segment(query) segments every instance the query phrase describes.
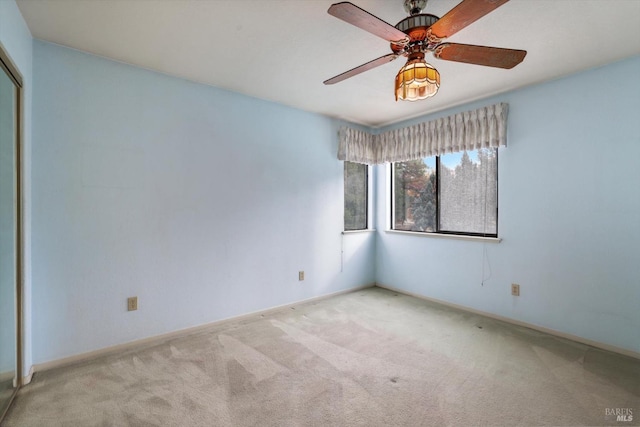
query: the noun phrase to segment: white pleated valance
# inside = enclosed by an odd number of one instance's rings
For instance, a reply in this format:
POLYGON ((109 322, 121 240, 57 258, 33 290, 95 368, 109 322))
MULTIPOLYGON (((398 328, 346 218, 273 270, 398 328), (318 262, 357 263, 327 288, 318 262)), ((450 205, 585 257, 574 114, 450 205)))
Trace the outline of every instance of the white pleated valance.
POLYGON ((338 159, 367 164, 375 164, 405 161, 460 151, 506 146, 506 132, 508 109, 508 104, 500 103, 426 122, 373 135, 365 131, 345 127, 340 130, 339 141, 338 159))

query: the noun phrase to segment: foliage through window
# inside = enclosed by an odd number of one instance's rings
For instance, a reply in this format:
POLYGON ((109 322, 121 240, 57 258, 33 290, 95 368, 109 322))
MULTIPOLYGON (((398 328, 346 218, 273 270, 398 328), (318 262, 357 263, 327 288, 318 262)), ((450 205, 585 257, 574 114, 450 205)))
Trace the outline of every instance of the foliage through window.
POLYGON ((368 181, 368 165, 344 161, 344 230, 360 230, 367 229, 368 181))
POLYGON ((471 152, 454 153, 404 162, 394 163, 392 167, 393 211, 392 228, 396 230, 473 235, 497 237, 497 149, 481 149, 471 152))

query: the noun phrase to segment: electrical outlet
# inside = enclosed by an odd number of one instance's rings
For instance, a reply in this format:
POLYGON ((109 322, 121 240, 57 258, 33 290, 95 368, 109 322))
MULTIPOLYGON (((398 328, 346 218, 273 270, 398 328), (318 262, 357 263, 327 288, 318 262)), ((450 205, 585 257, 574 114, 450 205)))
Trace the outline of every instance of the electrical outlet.
POLYGON ((129 297, 127 300, 127 307, 128 311, 134 311, 138 309, 138 300, 137 296, 133 297, 129 297))
POLYGON ((515 284, 511 284, 511 294, 514 296, 520 296, 520 286, 521 285, 513 283, 515 284))
POLYGON ((299 281, 304 281, 304 271, 299 271, 299 281))

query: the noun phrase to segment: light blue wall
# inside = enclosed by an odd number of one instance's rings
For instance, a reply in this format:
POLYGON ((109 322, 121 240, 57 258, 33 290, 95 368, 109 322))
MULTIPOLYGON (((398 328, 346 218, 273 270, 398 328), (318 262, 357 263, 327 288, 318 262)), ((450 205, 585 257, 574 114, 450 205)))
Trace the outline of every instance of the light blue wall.
POLYGON ((23 160, 22 164, 23 192, 23 231, 24 235, 23 256, 24 269, 23 286, 23 375, 27 375, 32 363, 31 330, 32 326, 31 317, 31 189, 31 139, 32 87, 32 37, 20 12, 14 0, 0 0, 0 43, 22 75, 23 83, 23 103, 22 110, 23 116, 22 139, 23 160))
POLYGON ((34 46, 33 209, 33 318, 34 363, 40 363, 375 282, 374 234, 345 238, 343 263, 341 233, 343 225, 343 164, 336 160, 338 121, 317 115, 125 65, 36 40, 34 46), (139 311, 126 312, 126 298, 135 295, 139 297, 139 311), (305 282, 298 282, 298 270, 305 270, 305 282))
POLYGON ((509 102, 508 147, 499 151, 499 234, 503 241, 497 244, 407 236, 387 233, 388 203, 384 167, 379 167, 378 182, 377 282, 407 291, 488 312, 634 351, 640 351, 640 133, 637 128, 640 117, 640 57, 551 82, 538 85, 412 121, 427 120, 497 102, 509 102), (510 296, 510 283, 520 283, 521 297, 510 296), (483 287, 483 257, 486 250, 485 282, 483 287))

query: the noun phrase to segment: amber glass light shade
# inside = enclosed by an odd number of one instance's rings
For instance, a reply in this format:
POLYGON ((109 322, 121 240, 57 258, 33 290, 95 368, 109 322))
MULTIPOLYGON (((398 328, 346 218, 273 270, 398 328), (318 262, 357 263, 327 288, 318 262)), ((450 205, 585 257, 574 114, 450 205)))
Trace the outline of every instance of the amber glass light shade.
POLYGON ((401 68, 396 77, 395 84, 395 93, 396 99, 412 101, 423 99, 433 96, 437 93, 440 85, 440 76, 439 72, 422 58, 408 59, 405 66, 401 68))

